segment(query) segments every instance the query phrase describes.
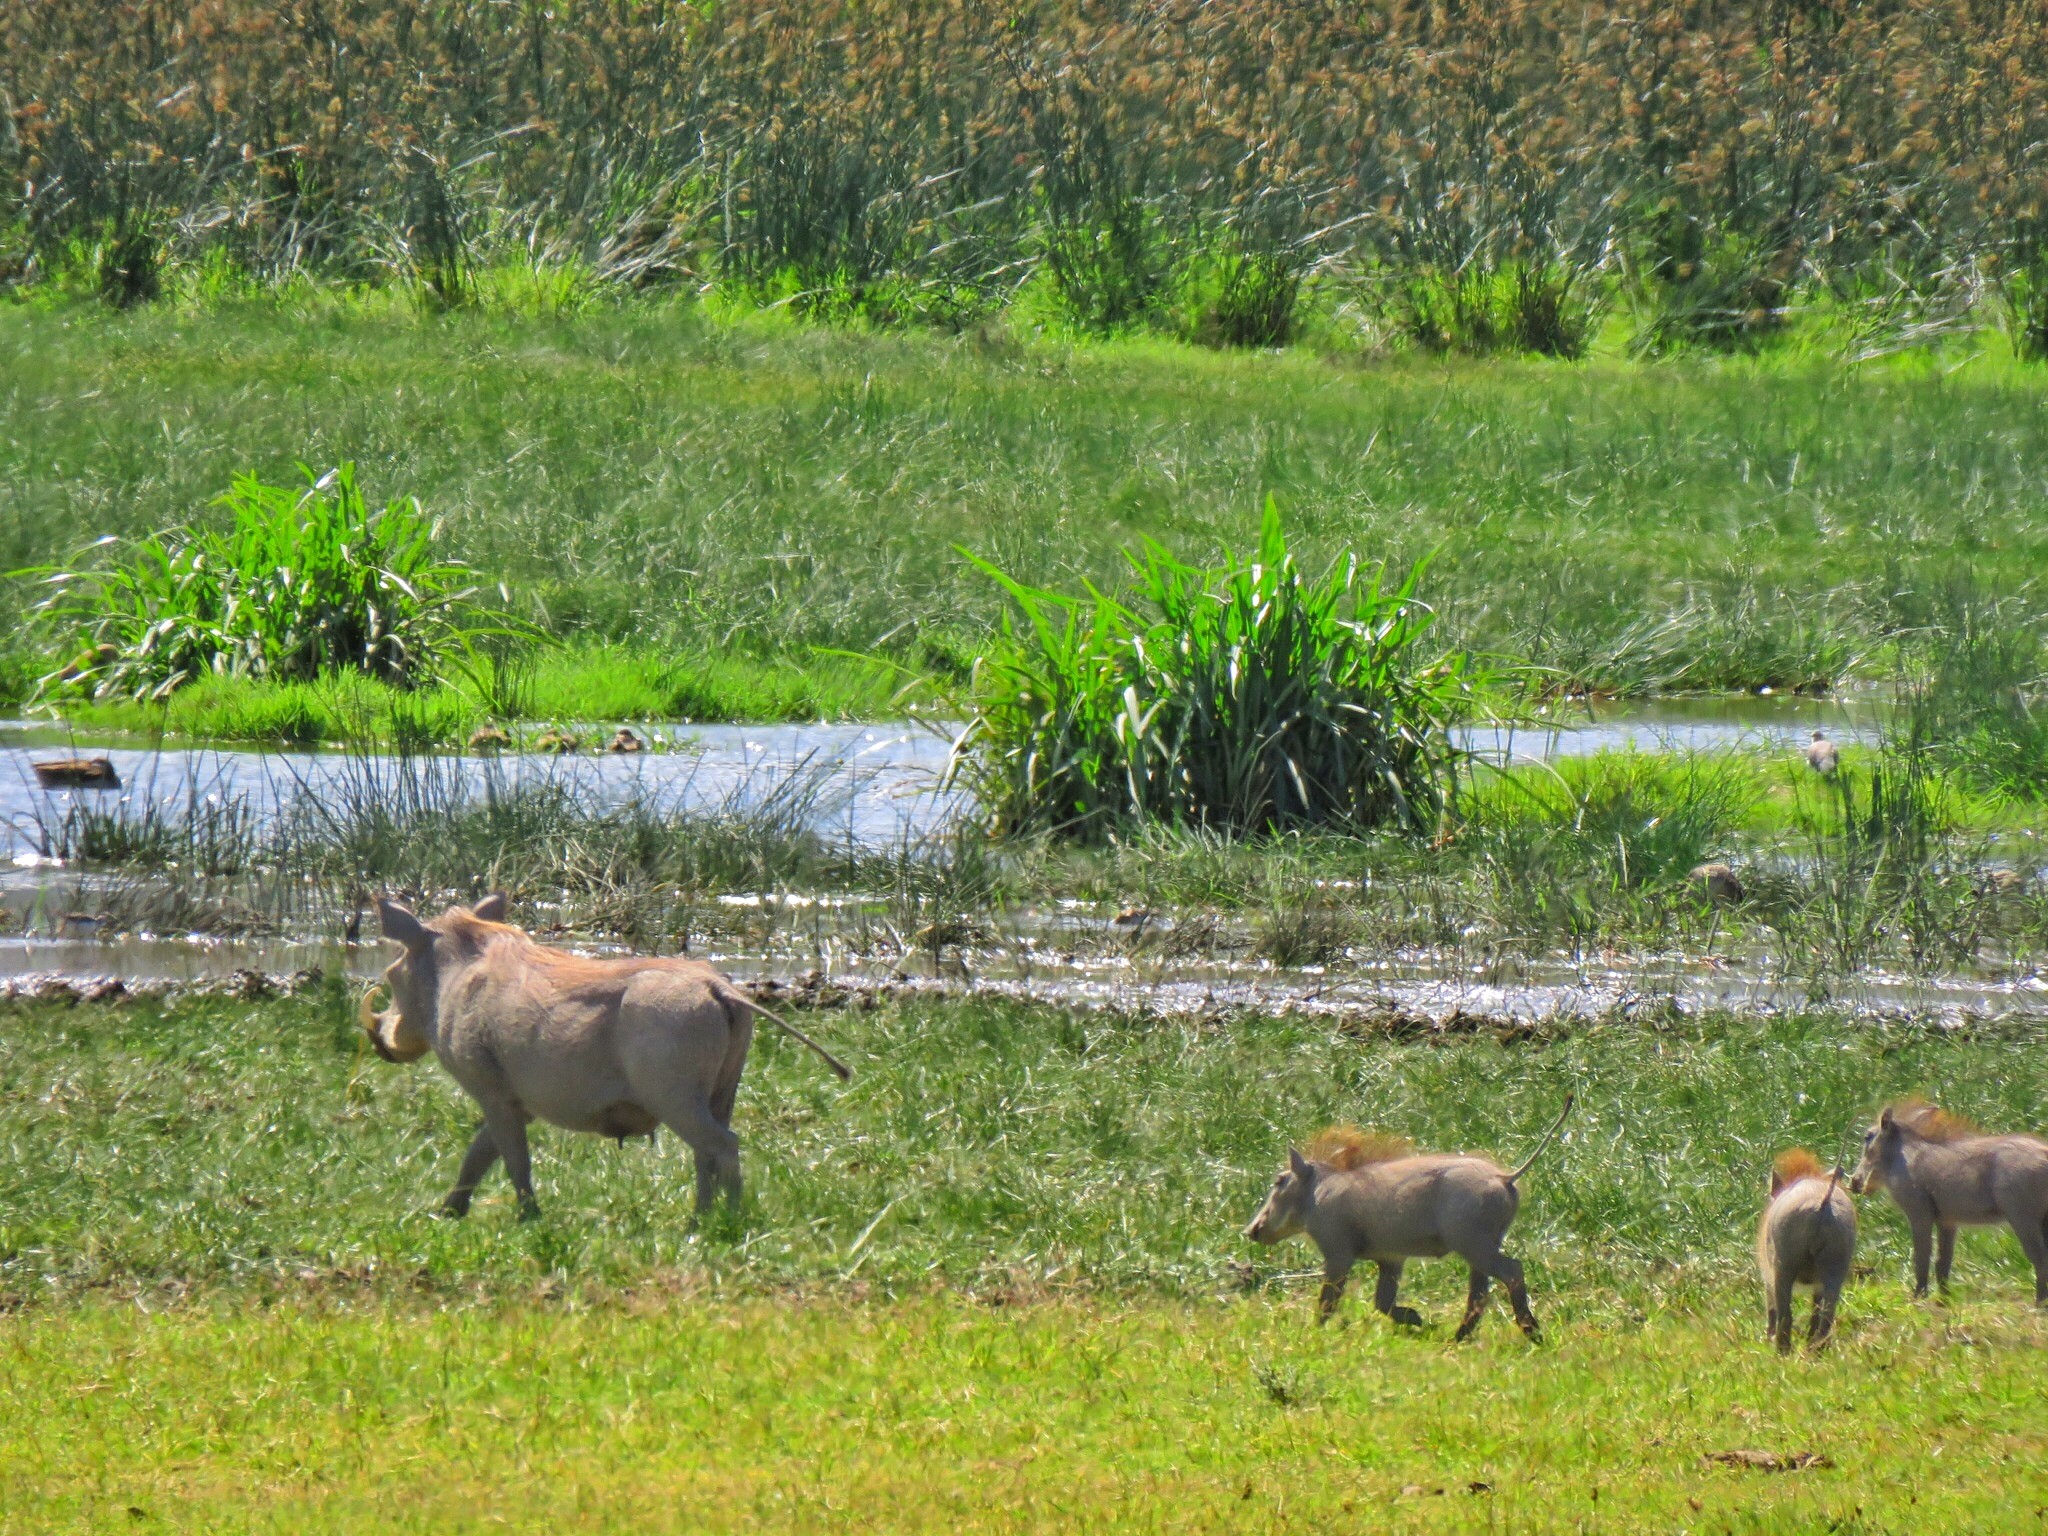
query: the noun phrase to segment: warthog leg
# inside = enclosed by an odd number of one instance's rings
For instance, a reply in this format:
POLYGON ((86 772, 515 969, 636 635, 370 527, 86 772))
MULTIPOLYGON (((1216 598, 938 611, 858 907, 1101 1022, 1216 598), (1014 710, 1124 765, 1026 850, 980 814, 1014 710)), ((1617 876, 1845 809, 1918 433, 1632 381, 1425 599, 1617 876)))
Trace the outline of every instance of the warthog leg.
POLYGON ((529 1117, 514 1104, 485 1105, 485 1126, 502 1160, 517 1197, 520 1220, 528 1220, 538 1215, 538 1207, 533 1188, 530 1155, 526 1128, 529 1117))
POLYGON ((738 1209, 743 1191, 738 1137, 719 1122, 707 1100, 694 1097, 684 1102, 663 1108, 660 1119, 693 1150, 695 1166, 695 1211, 700 1214, 709 1208, 722 1189, 733 1208, 738 1209))
POLYGON ((1792 1347, 1794 1316, 1795 1279, 1789 1264, 1780 1262, 1774 1280, 1774 1295, 1771 1307, 1772 1335, 1779 1353, 1789 1353, 1792 1347))
POLYGON ((1807 1334, 1807 1346, 1811 1351, 1825 1348, 1831 1338, 1839 1292, 1838 1288, 1831 1288, 1824 1285, 1816 1292, 1807 1334))
POLYGON ((1498 1255, 1494 1263, 1494 1273, 1506 1284, 1517 1324, 1530 1340, 1540 1339, 1540 1326, 1530 1306, 1523 1268, 1519 1261, 1505 1255, 1498 1255))
POLYGON ((1404 1267, 1401 1261, 1378 1261, 1378 1275, 1374 1303, 1375 1308, 1399 1326, 1422 1327, 1423 1319, 1414 1308, 1397 1305, 1397 1297, 1404 1267))
POLYGON ((2014 1230, 2028 1259, 2034 1268, 2036 1280, 2036 1305, 2048 1305, 2048 1214, 2044 1216, 2030 1235, 2020 1223, 2014 1223, 2014 1230))
POLYGON ((1317 1319, 1319 1324, 1325 1324, 1336 1311, 1347 1283, 1352 1261, 1347 1259, 1340 1264, 1326 1260, 1324 1274, 1319 1294, 1317 1319))
POLYGON ((459 1218, 468 1214, 475 1188, 499 1159, 498 1148, 487 1123, 480 1125, 463 1159, 455 1184, 446 1197, 441 1208, 444 1215, 459 1218))
POLYGON ((1469 1338, 1479 1324, 1484 1311, 1490 1284, 1490 1279, 1486 1271, 1475 1265, 1471 1268, 1466 1309, 1454 1339, 1461 1342, 1469 1338))
POLYGON ((1913 1254, 1914 1280, 1913 1295, 1917 1298, 1926 1296, 1929 1286, 1929 1271, 1933 1240, 1933 1224, 1931 1218, 1913 1215, 1910 1219, 1913 1254))
POLYGON ((1937 1247, 1934 1265, 1936 1283, 1942 1295, 1946 1297, 1952 1267, 1957 1228, 1952 1223, 1937 1226, 1937 1247))
POLYGON ((1540 1329, 1529 1303, 1523 1268, 1520 1262, 1507 1255, 1496 1253, 1490 1257, 1468 1262, 1472 1265, 1466 1313, 1455 1338, 1463 1341, 1476 1329, 1484 1310, 1490 1278, 1499 1278, 1508 1290, 1516 1322, 1531 1340, 1540 1338, 1540 1329))

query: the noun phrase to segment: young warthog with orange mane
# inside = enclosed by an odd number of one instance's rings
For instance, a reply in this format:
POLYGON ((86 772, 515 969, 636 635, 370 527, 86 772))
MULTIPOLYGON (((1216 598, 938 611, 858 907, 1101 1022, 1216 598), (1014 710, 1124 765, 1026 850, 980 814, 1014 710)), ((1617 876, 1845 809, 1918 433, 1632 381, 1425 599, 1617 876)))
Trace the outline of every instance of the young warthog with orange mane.
POLYGON ((1878 1186, 1886 1190, 1908 1220, 1913 1242, 1915 1296, 1927 1293, 1930 1250, 1936 1233, 1940 1241, 1933 1269, 1942 1293, 1947 1293, 1957 1225, 2009 1222, 2036 1274, 2036 1304, 2048 1303, 2048 1140, 2025 1134, 1991 1135, 1925 1101, 1910 1098, 1887 1106, 1864 1137, 1861 1161, 1850 1183, 1856 1194, 1878 1186))
POLYGON ((1561 1127, 1575 1097, 1568 1093, 1558 1118, 1529 1157, 1511 1173, 1474 1155, 1413 1154, 1406 1140, 1337 1127, 1320 1135, 1305 1152, 1290 1148, 1289 1159, 1244 1235, 1266 1245, 1306 1232, 1322 1253, 1324 1273, 1317 1320, 1324 1323, 1334 1313, 1355 1262, 1366 1258, 1378 1265, 1374 1307, 1399 1325, 1420 1326, 1420 1314, 1396 1303, 1405 1260, 1459 1254, 1471 1269, 1467 1307, 1456 1338, 1469 1338, 1482 1316, 1491 1278, 1505 1282, 1518 1324, 1531 1339, 1540 1331, 1529 1306, 1522 1265, 1500 1248, 1519 1205, 1518 1183, 1561 1127))
POLYGON ((404 950, 384 974, 392 1004, 379 1013, 366 993, 360 1019, 378 1053, 391 1062, 415 1061, 430 1050, 483 1110, 483 1120, 442 1208, 450 1215, 465 1215, 478 1182, 501 1157, 525 1214, 535 1209, 526 1126, 537 1118, 570 1130, 624 1138, 667 1126, 694 1150, 699 1212, 723 1189, 736 1205, 742 1188, 737 1141, 729 1127, 758 1012, 814 1050, 843 1078, 851 1073, 813 1041, 762 1008, 719 972, 702 962, 654 958, 593 959, 539 945, 503 921, 504 898, 493 894, 469 909, 455 907, 428 923, 393 901, 378 902, 382 931, 404 950))
POLYGON ((1827 1171, 1809 1150, 1795 1147, 1776 1158, 1770 1183, 1770 1200, 1759 1225, 1756 1256, 1767 1294, 1768 1329, 1781 1353, 1792 1348, 1792 1311, 1795 1285, 1812 1285, 1816 1290, 1807 1337, 1809 1348, 1824 1348, 1831 1334, 1839 1298, 1852 1268, 1858 1225, 1853 1203, 1841 1184, 1841 1169, 1827 1171))

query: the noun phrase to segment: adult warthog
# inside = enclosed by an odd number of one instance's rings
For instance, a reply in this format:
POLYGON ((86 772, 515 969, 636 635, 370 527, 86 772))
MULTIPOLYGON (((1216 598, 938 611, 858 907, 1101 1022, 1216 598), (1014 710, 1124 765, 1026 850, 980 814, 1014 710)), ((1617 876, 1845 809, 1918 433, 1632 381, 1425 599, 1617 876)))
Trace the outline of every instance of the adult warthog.
POLYGON ((2026 1134, 1986 1135, 1968 1122, 1921 1100, 1905 1100, 1886 1107, 1864 1136, 1861 1161, 1850 1182, 1855 1193, 1882 1186, 1908 1220, 1913 1246, 1915 1296, 1926 1295, 1931 1245, 1937 1233, 1940 1243, 1933 1270, 1942 1292, 1947 1293, 1957 1225, 2009 1222, 2036 1274, 2036 1304, 2048 1303, 2048 1141, 2026 1134))
POLYGON ((535 1210, 526 1126, 536 1118, 569 1130, 625 1138, 669 1126, 695 1153, 697 1211, 703 1211, 722 1188, 736 1206, 742 1189, 737 1141, 729 1126, 757 1012, 816 1052, 844 1079, 851 1071, 814 1041, 754 1002, 727 977, 703 962, 656 958, 589 958, 540 945, 504 922, 505 898, 493 894, 469 909, 456 906, 430 922, 388 899, 378 903, 382 933, 404 949, 385 973, 391 1004, 378 1012, 372 987, 361 1002, 361 1023, 381 1057, 394 1062, 414 1061, 430 1051, 479 1105, 484 1117, 442 1208, 448 1215, 464 1215, 479 1181, 501 1157, 525 1215, 535 1210))

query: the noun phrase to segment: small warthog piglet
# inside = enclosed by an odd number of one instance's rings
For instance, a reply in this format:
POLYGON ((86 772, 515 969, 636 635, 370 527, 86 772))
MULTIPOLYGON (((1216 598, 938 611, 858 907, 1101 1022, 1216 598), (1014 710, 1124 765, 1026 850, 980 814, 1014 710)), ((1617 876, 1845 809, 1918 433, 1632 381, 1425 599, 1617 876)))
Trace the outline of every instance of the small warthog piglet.
POLYGON ((2048 1140, 2025 1134, 1991 1135, 1923 1100, 1909 1099, 1888 1106, 1864 1136, 1861 1160, 1850 1185, 1857 1194, 1882 1186, 1908 1220, 1913 1242, 1915 1296, 1926 1295, 1931 1248, 1938 1233, 1934 1272, 1942 1292, 1947 1292, 1957 1225, 2009 1222, 2036 1274, 2036 1304, 2048 1303, 2048 1140))
POLYGON ((1476 1155, 1413 1154, 1406 1140, 1339 1128, 1324 1132, 1303 1152, 1294 1148, 1245 1235, 1266 1245, 1306 1232, 1322 1254, 1324 1275, 1319 1304, 1319 1321, 1326 1322, 1337 1306, 1353 1266, 1362 1258, 1377 1264, 1376 1309, 1400 1325, 1420 1326, 1420 1314, 1396 1303, 1405 1260, 1457 1253, 1471 1269, 1467 1307, 1456 1338, 1467 1339, 1481 1319, 1491 1278, 1506 1284, 1517 1322, 1531 1339, 1538 1336, 1538 1324, 1529 1306, 1522 1265, 1500 1250, 1519 1205, 1518 1182, 1562 1126, 1574 1099, 1568 1093, 1558 1118, 1526 1161, 1510 1173, 1476 1155))
POLYGON ((1816 1287, 1807 1337, 1808 1347, 1823 1348, 1830 1337, 1841 1292, 1851 1272, 1857 1236, 1856 1208, 1842 1184, 1842 1170, 1826 1171, 1811 1151, 1795 1147, 1776 1158, 1769 1188, 1771 1195, 1757 1232, 1757 1260, 1766 1290, 1768 1329, 1781 1353, 1791 1350, 1794 1287, 1801 1284, 1816 1287))

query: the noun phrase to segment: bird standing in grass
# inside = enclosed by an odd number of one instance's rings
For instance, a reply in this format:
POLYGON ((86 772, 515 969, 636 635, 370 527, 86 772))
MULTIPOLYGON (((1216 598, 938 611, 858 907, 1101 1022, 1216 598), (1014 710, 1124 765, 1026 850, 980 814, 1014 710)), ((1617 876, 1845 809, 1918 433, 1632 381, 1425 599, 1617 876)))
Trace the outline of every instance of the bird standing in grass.
POLYGON ((1805 752, 1807 760, 1814 771, 1824 777, 1833 776, 1839 765, 1839 751, 1837 746, 1826 737, 1823 730, 1817 728, 1812 733, 1812 739, 1805 752))

